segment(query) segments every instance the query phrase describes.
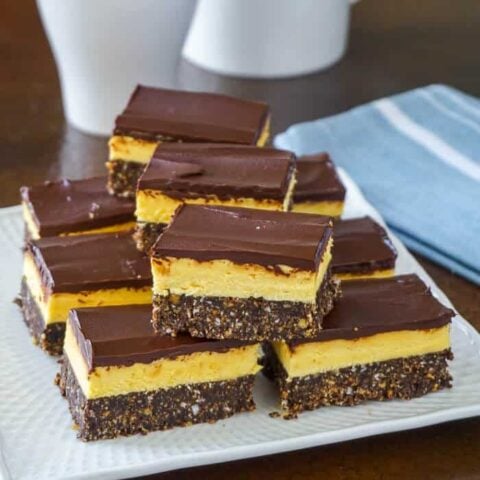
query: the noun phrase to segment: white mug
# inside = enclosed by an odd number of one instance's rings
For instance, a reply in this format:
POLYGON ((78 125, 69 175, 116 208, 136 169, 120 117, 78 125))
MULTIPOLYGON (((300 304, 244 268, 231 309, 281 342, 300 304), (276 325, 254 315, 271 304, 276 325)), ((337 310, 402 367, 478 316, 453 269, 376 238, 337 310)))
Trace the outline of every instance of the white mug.
POLYGON ((198 66, 222 74, 244 77, 271 78, 301 75, 325 68, 339 60, 346 50, 348 35, 350 12, 350 5, 358 0, 199 0, 182 53, 185 59, 198 66))
POLYGON ((38 7, 56 62, 60 79, 64 109, 67 120, 74 126, 87 133, 105 135, 111 134, 115 118, 125 106, 136 84, 141 83, 153 86, 174 87, 176 80, 176 69, 181 49, 195 6, 195 0, 37 0, 38 7))

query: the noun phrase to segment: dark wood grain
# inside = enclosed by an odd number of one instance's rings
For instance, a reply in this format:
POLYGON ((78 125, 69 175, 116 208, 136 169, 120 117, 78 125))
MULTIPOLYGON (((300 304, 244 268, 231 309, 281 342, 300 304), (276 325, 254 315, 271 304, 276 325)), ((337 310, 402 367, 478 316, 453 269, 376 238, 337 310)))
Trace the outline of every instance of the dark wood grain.
MULTIPOLYGON (((263 99, 272 104, 274 133, 285 129, 289 124, 335 113, 372 99, 429 83, 447 83, 475 95, 480 95, 480 63, 477 55, 480 42, 480 6, 477 0, 363 0, 354 8, 350 48, 344 60, 329 70, 300 78, 274 81, 241 80, 213 75, 182 62, 178 72, 178 87, 223 92, 245 97, 263 99)), ((103 172, 107 152, 106 139, 83 135, 64 123, 58 80, 51 53, 40 24, 33 0, 4 0, 0 19, 0 207, 18 203, 18 186, 61 176, 79 178, 103 172)), ((398 479, 480 479, 480 419, 471 419, 418 430, 375 437, 297 452, 158 475, 150 478, 169 479, 312 479, 328 478, 351 479, 391 478, 398 479)), ((464 316, 480 329, 480 293, 478 287, 427 261, 419 259, 464 316)))

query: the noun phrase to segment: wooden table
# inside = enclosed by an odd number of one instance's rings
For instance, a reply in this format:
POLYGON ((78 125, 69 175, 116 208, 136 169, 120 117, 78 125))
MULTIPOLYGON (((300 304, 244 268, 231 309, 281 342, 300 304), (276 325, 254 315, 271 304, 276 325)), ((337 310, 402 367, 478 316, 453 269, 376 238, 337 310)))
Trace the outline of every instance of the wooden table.
MULTIPOLYGON (((478 52, 480 41, 480 8, 478 0, 363 0, 354 8, 350 48, 346 58, 328 71, 295 79, 270 81, 238 80, 209 74, 184 63, 179 70, 179 88, 201 89, 266 100, 272 105, 274 133, 283 131, 289 124, 335 113, 375 98, 429 83, 447 83, 475 95, 480 95, 480 66, 478 52)), ((19 185, 33 183, 60 176, 79 178, 103 172, 107 152, 105 139, 85 136, 64 123, 55 66, 32 0, 2 2, 0 40, 0 207, 17 203, 19 185)), ((149 478, 168 479, 296 479, 367 479, 378 478, 465 479, 480 478, 480 419, 476 418, 402 433, 380 436, 297 452, 164 474, 149 478)), ((451 299, 460 313, 480 329, 480 293, 478 287, 419 257, 422 264, 451 299)))

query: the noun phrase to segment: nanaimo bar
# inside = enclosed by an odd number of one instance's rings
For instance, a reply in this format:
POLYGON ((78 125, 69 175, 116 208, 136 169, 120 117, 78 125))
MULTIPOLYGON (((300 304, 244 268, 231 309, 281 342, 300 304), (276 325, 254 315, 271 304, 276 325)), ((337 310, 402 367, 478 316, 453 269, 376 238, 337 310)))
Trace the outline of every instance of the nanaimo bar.
POLYGON ((303 156, 298 158, 297 163, 297 181, 294 193, 293 205, 292 210, 296 212, 311 213, 336 217, 340 217, 343 212, 346 190, 337 173, 334 164, 327 153, 319 153, 319 154, 303 156))
POLYGON ((330 275, 332 241, 331 219, 322 216, 230 207, 183 205, 152 248, 153 302, 153 326, 158 333, 174 335, 185 330, 193 336, 220 339, 232 338, 255 341, 311 337, 320 332, 323 318, 331 309, 338 292, 338 284, 330 275))
POLYGON ((329 405, 350 406, 369 400, 411 399, 452 386, 447 361, 453 358, 450 348, 449 328, 454 312, 438 302, 429 289, 416 275, 405 275, 386 279, 372 279, 356 280, 342 284, 342 296, 337 302, 334 309, 324 320, 324 328, 315 339, 297 339, 274 343, 268 347, 267 374, 274 377, 280 392, 282 413, 288 418, 296 416, 299 412, 329 405))
POLYGON ((254 378, 259 369, 261 350, 260 344, 229 340, 214 340, 196 339, 184 334, 174 337, 155 334, 151 326, 151 306, 129 306, 76 309, 71 311, 67 322, 63 361, 57 382, 68 403, 74 421, 78 428, 78 437, 85 441, 112 438, 123 435, 143 434, 154 431, 205 422, 212 422, 229 417, 236 413, 254 410, 253 389, 254 378))
POLYGON ((368 216, 364 217, 338 221, 334 223, 334 235, 335 247, 332 262, 332 272, 335 277, 343 281, 364 278, 377 278, 390 277, 394 275, 397 252, 384 228, 368 216))
POLYGON ((159 143, 167 142, 218 143, 228 143, 264 146, 269 138, 270 115, 268 106, 264 103, 249 101, 217 94, 169 90, 141 86, 137 86, 122 114, 116 118, 114 131, 109 143, 109 160, 107 164, 109 175, 108 185, 110 192, 120 196, 134 196, 137 181, 154 152, 159 143))
POLYGON ((148 258, 139 252, 130 233, 122 233, 42 238, 44 239, 28 241, 24 251, 24 266, 21 290, 21 303, 25 321, 35 342, 39 344, 47 352, 54 355, 61 353, 67 317, 70 308, 132 304, 151 304, 151 271, 148 258))
POLYGON ((139 181, 136 196, 136 212, 137 222, 136 237, 138 249, 147 252, 169 222, 177 207, 183 203, 218 205, 285 211, 289 209, 295 180, 295 156, 290 152, 268 148, 259 148, 254 146, 218 144, 165 143, 159 145, 139 181))
POLYGON ((135 204, 133 200, 114 197, 107 192, 105 185, 107 180, 105 176, 80 180, 70 180, 64 179, 54 182, 48 181, 43 184, 31 187, 24 187, 20 188, 26 239, 36 240, 43 237, 103 233, 132 230, 135 226, 135 219, 134 214, 135 204))

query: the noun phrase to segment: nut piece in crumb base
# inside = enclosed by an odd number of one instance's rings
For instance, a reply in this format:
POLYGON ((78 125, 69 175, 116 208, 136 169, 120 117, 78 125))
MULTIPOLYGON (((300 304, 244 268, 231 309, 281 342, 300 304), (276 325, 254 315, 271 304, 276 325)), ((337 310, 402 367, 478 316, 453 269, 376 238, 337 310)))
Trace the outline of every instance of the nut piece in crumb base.
POLYGON ((135 226, 135 202, 131 199, 118 198, 110 195, 106 189, 107 178, 103 176, 79 180, 62 179, 58 181, 48 181, 42 184, 29 187, 21 187, 20 191, 25 227, 25 239, 37 240, 43 237, 107 233, 132 230, 135 226))
POLYGON ((156 334, 151 327, 151 305, 131 305, 125 306, 75 309, 70 311, 66 327, 63 362, 56 381, 67 401, 80 439, 87 441, 137 434, 206 422, 211 423, 238 413, 254 411, 253 388, 255 374, 260 370, 261 345, 256 343, 233 340, 216 340, 196 339, 184 334, 173 337, 156 334))
POLYGON ((337 173, 335 166, 330 157, 327 153, 323 152, 318 154, 301 156, 297 160, 297 181, 294 193, 292 211, 303 213, 309 213, 330 216, 334 218, 340 217, 343 213, 346 191, 342 182, 337 173))
POLYGON ((293 418, 300 412, 326 406, 351 406, 369 400, 411 399, 452 386, 447 361, 453 358, 450 346, 450 325, 454 312, 440 303, 431 293, 428 287, 415 275, 404 275, 385 279, 366 279, 342 282, 342 295, 332 312, 324 320, 324 327, 316 339, 301 339, 273 342, 266 347, 266 375, 276 381, 280 396, 282 413, 285 418, 293 418))
POLYGON ((385 229, 371 218, 367 217, 339 220, 334 223, 334 239, 335 245, 332 262, 332 272, 335 277, 343 281, 365 278, 382 278, 394 276, 397 253, 395 248, 385 229))
POLYGON ((330 312, 339 293, 339 283, 333 279, 330 270, 333 235, 331 218, 323 216, 232 207, 183 205, 177 211, 172 221, 154 245, 151 252, 153 284, 153 326, 160 334, 173 335, 185 331, 196 337, 223 339, 232 338, 257 341, 312 337, 321 331, 323 317, 330 312))
POLYGON ((218 205, 269 210, 286 211, 290 209, 296 174, 294 154, 288 151, 244 145, 220 144, 164 143, 159 145, 139 181, 136 193, 136 212, 137 224, 135 236, 139 250, 148 252, 158 236, 168 224, 178 206, 184 203, 191 204, 218 205))
POLYGON ((138 85, 132 95, 125 109, 116 119, 113 134, 109 141, 109 158, 107 165, 109 172, 108 188, 111 193, 121 196, 133 197, 138 179, 159 143, 170 142, 212 143, 225 143, 264 146, 268 141, 270 133, 270 114, 268 105, 262 102, 250 101, 218 94, 172 90, 148 87, 138 85))
POLYGON ((149 259, 137 250, 130 231, 118 233, 44 238, 27 242, 24 252, 24 260, 20 302, 25 322, 35 343, 39 344, 43 350, 53 355, 61 355, 65 328, 65 324, 70 309, 87 307, 130 304, 151 304, 152 297, 151 288, 152 279, 149 259))

